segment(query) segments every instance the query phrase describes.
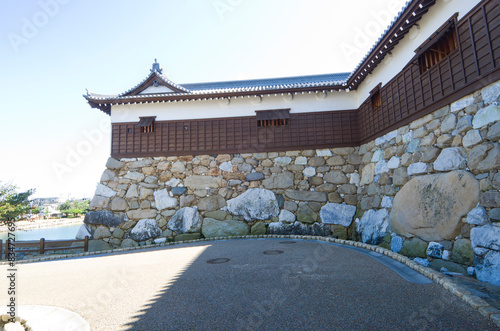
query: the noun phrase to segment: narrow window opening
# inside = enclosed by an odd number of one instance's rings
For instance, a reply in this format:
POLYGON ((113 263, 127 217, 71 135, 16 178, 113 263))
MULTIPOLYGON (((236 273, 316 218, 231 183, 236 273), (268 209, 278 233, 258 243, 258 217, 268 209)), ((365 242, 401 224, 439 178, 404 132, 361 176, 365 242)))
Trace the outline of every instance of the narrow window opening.
POLYGON ((140 120, 137 126, 140 127, 141 133, 152 133, 154 132, 155 124, 155 118, 157 117, 139 117, 140 120))
POLYGON ((380 90, 376 90, 378 91, 374 92, 371 98, 372 110, 377 110, 380 106, 381 108, 381 99, 380 90))
POLYGON ((454 23, 447 28, 439 39, 429 47, 419 56, 418 61, 421 73, 425 72, 447 57, 450 53, 457 49, 458 45, 456 30, 454 23))

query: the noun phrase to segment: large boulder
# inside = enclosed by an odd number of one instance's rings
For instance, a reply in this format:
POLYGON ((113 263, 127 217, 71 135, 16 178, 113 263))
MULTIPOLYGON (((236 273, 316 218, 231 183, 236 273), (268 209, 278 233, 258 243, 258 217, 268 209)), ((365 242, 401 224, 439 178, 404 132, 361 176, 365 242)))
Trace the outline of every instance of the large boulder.
POLYGON ((474 261, 476 272, 477 280, 488 282, 500 286, 500 226, 489 224, 481 227, 476 227, 471 230, 471 242, 474 253, 474 261))
POLYGON ((349 205, 343 204, 332 203, 328 203, 322 207, 320 211, 320 217, 323 223, 341 225, 347 227, 351 225, 354 216, 356 211, 356 206, 349 205))
POLYGON ((210 218, 204 218, 201 231, 203 235, 207 238, 217 237, 238 236, 248 235, 250 232, 250 228, 246 222, 242 221, 229 220, 221 221, 210 218))
POLYGON ((386 209, 374 210, 372 209, 365 212, 362 217, 357 226, 357 232, 361 234, 362 242, 375 245, 379 244, 382 240, 386 234, 386 231, 389 224, 389 214, 386 209))
POLYGON ((453 171, 448 173, 421 176, 410 179, 396 195, 393 202, 393 206, 390 216, 390 227, 391 231, 408 237, 417 236, 426 241, 432 241, 453 240, 460 232, 462 224, 461 219, 472 209, 476 206, 479 200, 479 183, 471 173, 464 171, 453 171))
POLYGON ((121 224, 125 222, 123 218, 117 216, 109 211, 93 211, 85 213, 84 224, 104 225, 110 227, 117 227, 121 225, 121 224))
POLYGON ((136 241, 144 241, 151 238, 155 238, 161 236, 161 230, 158 226, 156 220, 152 219, 143 219, 139 220, 130 233, 130 238, 136 241))
POLYGON ((251 188, 239 196, 233 199, 227 201, 228 210, 231 214, 241 216, 247 221, 260 220, 267 220, 279 215, 279 210, 278 203, 275 194, 271 191, 265 189, 251 188))
POLYGON ((188 233, 200 232, 202 223, 201 217, 196 207, 185 207, 178 210, 170 219, 167 225, 167 228, 177 233, 177 234, 188 233))

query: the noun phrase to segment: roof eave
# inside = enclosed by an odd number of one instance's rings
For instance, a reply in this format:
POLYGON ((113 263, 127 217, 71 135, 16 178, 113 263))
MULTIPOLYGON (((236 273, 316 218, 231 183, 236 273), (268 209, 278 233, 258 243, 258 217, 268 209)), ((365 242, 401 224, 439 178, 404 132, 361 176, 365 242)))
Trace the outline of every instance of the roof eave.
POLYGON ((429 8, 435 4, 436 0, 415 0, 411 3, 410 3, 404 11, 388 30, 386 33, 367 55, 364 59, 353 72, 348 79, 347 86, 352 90, 356 89, 367 76, 368 74, 372 72, 388 53, 390 53, 399 42, 422 17, 427 12, 429 8))
POLYGON ((93 108, 98 108, 106 112, 107 108, 114 104, 145 103, 167 102, 204 100, 211 99, 218 99, 242 97, 260 96, 267 95, 275 95, 315 93, 323 91, 334 91, 345 90, 348 88, 344 85, 324 85, 326 86, 307 87, 301 88, 275 89, 255 91, 245 91, 218 93, 202 93, 198 94, 190 93, 178 93, 168 94, 119 96, 112 98, 94 98, 91 96, 84 96, 93 108))

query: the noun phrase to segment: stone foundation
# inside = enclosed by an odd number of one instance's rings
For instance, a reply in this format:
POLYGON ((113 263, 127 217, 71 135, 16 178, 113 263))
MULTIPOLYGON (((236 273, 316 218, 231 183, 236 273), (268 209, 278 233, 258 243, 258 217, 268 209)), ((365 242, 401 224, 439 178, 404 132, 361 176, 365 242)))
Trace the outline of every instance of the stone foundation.
POLYGON ((498 234, 500 227, 500 107, 496 106, 500 93, 500 83, 495 83, 360 147, 263 153, 252 153, 121 159, 109 158, 85 220, 86 224, 79 235, 89 232, 102 248, 135 246, 158 242, 253 234, 296 234, 332 236, 383 246, 413 258, 417 262, 439 270, 475 274, 480 279, 500 285, 500 238, 498 234))

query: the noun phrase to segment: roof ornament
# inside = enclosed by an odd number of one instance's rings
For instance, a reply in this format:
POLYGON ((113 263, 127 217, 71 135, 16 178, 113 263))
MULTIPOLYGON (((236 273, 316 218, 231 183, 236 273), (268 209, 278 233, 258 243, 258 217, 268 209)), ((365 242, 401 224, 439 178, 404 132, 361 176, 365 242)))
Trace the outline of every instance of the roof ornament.
POLYGON ((162 70, 159 63, 158 63, 156 58, 154 59, 155 61, 152 65, 152 67, 151 72, 155 72, 156 71, 161 74, 162 74, 162 70))

